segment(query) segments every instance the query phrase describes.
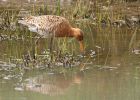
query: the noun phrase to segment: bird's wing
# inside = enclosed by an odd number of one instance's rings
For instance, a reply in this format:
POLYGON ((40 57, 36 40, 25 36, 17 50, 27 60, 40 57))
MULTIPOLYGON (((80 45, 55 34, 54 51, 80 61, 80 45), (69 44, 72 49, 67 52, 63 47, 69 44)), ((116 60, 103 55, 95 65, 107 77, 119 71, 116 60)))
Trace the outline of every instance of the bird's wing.
POLYGON ((67 20, 65 18, 58 16, 49 15, 45 15, 43 16, 39 16, 35 17, 37 23, 36 24, 38 28, 38 33, 45 36, 49 35, 53 35, 58 31, 56 30, 60 29, 60 25, 61 27, 64 22, 65 24, 67 20))

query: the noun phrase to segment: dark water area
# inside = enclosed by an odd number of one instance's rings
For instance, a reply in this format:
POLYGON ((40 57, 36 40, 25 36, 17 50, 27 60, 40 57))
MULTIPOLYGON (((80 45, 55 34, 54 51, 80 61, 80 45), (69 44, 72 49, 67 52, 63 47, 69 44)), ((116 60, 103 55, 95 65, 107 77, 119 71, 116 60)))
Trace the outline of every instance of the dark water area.
MULTIPOLYGON (((101 25, 97 24, 99 20, 92 21, 89 17, 89 19, 76 19, 76 21, 70 21, 74 25, 81 28, 84 32, 85 55, 79 52, 79 46, 77 42, 74 38, 55 38, 54 42, 53 53, 53 60, 50 65, 51 54, 49 52, 49 39, 41 39, 36 46, 35 41, 37 35, 26 30, 22 30, 10 31, 0 26, 0 92, 0 100, 47 100, 45 99, 54 100, 140 100, 140 47, 140 34, 139 22, 135 22, 131 20, 127 25, 123 25, 123 21, 117 20, 113 21, 110 26, 107 21, 101 20, 101 25), (37 61, 32 61, 32 58, 35 51, 37 55, 37 61)), ((131 0, 125 0, 128 2, 124 4, 126 4, 131 8, 134 3, 136 8, 127 13, 129 17, 133 15, 139 17, 139 1, 132 2, 131 0), (131 11, 136 11, 132 15, 131 11)), ((31 0, 25 1, 18 1, 22 3, 31 5, 35 3, 40 4, 45 1, 31 0)), ((2 0, 0 3, 1 5, 13 3, 12 6, 17 3, 17 0, 7 1, 9 0, 2 0)), ((70 0, 60 0, 66 7, 66 4, 70 5, 74 2, 70 0)), ((112 4, 116 1, 112 0, 112 4)), ((50 2, 49 0, 44 2, 50 2)), ((104 2, 105 6, 107 4, 104 2)), ((104 7, 103 7, 105 9, 109 9, 104 7)), ((55 2, 51 1, 55 4, 55 2)), ((0 9, 2 11, 4 9, 0 9)))

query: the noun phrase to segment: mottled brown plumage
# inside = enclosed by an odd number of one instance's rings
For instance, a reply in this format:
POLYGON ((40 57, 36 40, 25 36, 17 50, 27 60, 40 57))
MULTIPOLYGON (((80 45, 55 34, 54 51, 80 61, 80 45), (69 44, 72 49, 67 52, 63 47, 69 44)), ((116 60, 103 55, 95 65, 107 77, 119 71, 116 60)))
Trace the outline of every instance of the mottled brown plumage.
POLYGON ((30 31, 35 32, 36 32, 42 36, 43 37, 49 37, 47 36, 51 37, 55 36, 56 37, 74 37, 79 41, 80 45, 80 50, 82 51, 84 50, 83 43, 83 32, 78 28, 73 28, 70 24, 68 20, 63 17, 52 15, 44 15, 40 16, 32 16, 26 17, 21 20, 18 21, 18 23, 22 24, 28 27, 30 31))

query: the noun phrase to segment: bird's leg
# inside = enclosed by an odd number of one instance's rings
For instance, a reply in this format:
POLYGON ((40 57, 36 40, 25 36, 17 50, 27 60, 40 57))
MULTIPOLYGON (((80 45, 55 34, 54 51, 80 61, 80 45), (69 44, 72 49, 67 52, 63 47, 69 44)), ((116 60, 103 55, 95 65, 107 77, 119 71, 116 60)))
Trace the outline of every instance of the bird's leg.
POLYGON ((52 36, 50 40, 49 49, 50 49, 51 59, 51 63, 53 59, 53 50, 52 52, 53 48, 53 43, 54 37, 52 36))
POLYGON ((50 52, 52 52, 53 42, 53 38, 55 37, 51 37, 50 41, 50 45, 49 46, 50 52))
POLYGON ((83 41, 79 41, 80 49, 80 50, 83 54, 84 50, 84 46, 83 41))
POLYGON ((41 39, 43 37, 41 36, 35 40, 35 46, 33 52, 33 59, 35 60, 36 59, 37 51, 37 47, 39 39, 41 39))

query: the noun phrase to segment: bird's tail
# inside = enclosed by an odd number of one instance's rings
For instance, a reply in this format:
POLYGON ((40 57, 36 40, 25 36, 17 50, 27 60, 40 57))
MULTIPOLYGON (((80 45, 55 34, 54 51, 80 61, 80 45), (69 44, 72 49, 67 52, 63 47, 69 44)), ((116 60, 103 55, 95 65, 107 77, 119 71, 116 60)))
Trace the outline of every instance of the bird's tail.
POLYGON ((26 25, 26 22, 25 17, 18 17, 18 22, 19 24, 26 25))

